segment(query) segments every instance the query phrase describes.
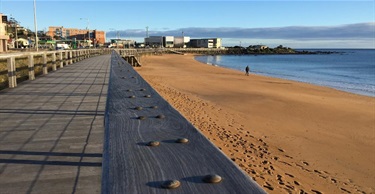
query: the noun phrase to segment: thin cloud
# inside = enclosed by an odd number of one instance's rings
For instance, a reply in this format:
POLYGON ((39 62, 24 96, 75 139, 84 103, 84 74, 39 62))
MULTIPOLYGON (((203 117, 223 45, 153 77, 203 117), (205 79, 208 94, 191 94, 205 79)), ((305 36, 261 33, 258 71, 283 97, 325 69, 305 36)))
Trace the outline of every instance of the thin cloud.
MULTIPOLYGON (((270 39, 289 39, 293 40, 316 39, 367 39, 375 38, 375 22, 370 22, 368 23, 363 23, 351 24, 336 26, 298 26, 280 27, 258 28, 240 28, 236 27, 214 28, 203 28, 193 27, 170 30, 150 30, 148 34, 151 36, 181 36, 183 31, 185 36, 189 36, 192 38, 211 37, 228 38, 247 38, 270 39)), ((146 34, 145 29, 130 29, 120 31, 121 34, 124 34, 128 37, 145 37, 146 34)), ((107 32, 107 37, 116 37, 116 31, 107 32)))

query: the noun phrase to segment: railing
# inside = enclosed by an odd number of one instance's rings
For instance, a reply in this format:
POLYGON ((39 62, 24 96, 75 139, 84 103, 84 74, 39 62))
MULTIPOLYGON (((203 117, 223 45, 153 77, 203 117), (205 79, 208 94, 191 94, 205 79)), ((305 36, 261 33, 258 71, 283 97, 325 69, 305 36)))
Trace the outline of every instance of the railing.
POLYGON ((21 81, 27 80, 33 80, 39 75, 44 75, 51 71, 55 71, 59 68, 69 65, 87 58, 103 54, 108 54, 112 50, 106 49, 87 49, 83 50, 67 50, 51 51, 41 52, 19 53, 9 53, 11 54, 0 55, 0 89, 3 89, 7 87, 12 88, 17 87, 17 83, 21 81))
POLYGON ((142 56, 149 55, 161 55, 165 53, 169 53, 176 54, 184 55, 186 53, 204 54, 211 55, 216 54, 214 55, 221 54, 227 54, 228 50, 229 49, 223 48, 142 48, 140 49, 114 49, 116 52, 130 64, 135 67, 137 66, 141 66, 141 60, 142 56))

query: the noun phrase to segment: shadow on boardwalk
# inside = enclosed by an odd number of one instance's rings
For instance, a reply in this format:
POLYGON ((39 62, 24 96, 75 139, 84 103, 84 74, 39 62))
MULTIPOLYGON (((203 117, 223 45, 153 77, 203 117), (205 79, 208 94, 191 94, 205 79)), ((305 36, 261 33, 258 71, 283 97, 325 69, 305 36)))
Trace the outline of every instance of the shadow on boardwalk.
POLYGON ((16 88, 0 91, 0 183, 1 193, 101 193, 102 142, 104 129, 103 124, 109 74, 110 55, 105 55, 84 60, 50 73, 33 81, 25 81, 16 88))

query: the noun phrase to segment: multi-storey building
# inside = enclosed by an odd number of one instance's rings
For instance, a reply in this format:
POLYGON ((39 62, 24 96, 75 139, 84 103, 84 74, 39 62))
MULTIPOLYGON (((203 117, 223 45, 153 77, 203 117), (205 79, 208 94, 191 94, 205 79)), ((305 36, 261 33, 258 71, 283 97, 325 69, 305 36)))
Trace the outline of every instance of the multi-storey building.
POLYGON ((4 18, 2 14, 0 14, 0 18, 2 19, 0 22, 0 52, 4 52, 7 51, 7 42, 9 38, 9 37, 6 32, 5 26, 6 26, 7 19, 5 15, 4 18))
POLYGON ((145 45, 151 47, 160 47, 160 46, 168 48, 185 48, 188 43, 189 43, 190 39, 190 37, 184 36, 179 37, 169 36, 151 36, 147 38, 145 38, 145 45))
POLYGON ((75 38, 78 40, 85 40, 89 39, 95 43, 100 44, 104 44, 105 42, 105 32, 103 31, 94 30, 90 30, 90 36, 88 33, 88 29, 65 28, 62 26, 50 26, 47 34, 53 38, 54 40, 58 37, 64 38, 68 39, 75 38))
POLYGON ((210 38, 208 39, 191 39, 190 42, 190 46, 196 48, 220 48, 222 47, 222 43, 221 38, 210 38))

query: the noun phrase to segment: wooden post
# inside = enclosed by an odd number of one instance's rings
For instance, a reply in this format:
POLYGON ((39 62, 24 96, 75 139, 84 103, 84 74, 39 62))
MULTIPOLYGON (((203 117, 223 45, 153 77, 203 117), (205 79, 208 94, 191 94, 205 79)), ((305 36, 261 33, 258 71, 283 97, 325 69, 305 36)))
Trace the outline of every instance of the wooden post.
POLYGON ((63 52, 65 53, 65 64, 66 66, 69 65, 68 55, 68 51, 63 52))
POLYGON ((47 61, 47 57, 46 53, 44 53, 42 54, 43 68, 43 74, 48 74, 47 61))
POLYGON ((77 62, 75 60, 75 52, 74 51, 70 51, 71 57, 71 62, 73 63, 77 62))
POLYGON ((72 51, 69 51, 69 60, 70 58, 69 63, 72 64, 73 62, 73 55, 72 51))
POLYGON ((56 52, 53 52, 52 55, 52 70, 55 71, 57 70, 56 61, 56 52))
POLYGON ((60 52, 59 54, 60 68, 63 68, 63 52, 60 52))
POLYGON ((74 62, 78 62, 78 51, 73 51, 74 62))
POLYGON ((29 76, 29 80, 35 80, 35 76, 34 65, 34 58, 33 54, 30 54, 28 57, 28 64, 29 76))
POLYGON ((8 74, 9 88, 13 88, 17 86, 16 73, 15 58, 13 57, 11 57, 7 59, 8 74))

